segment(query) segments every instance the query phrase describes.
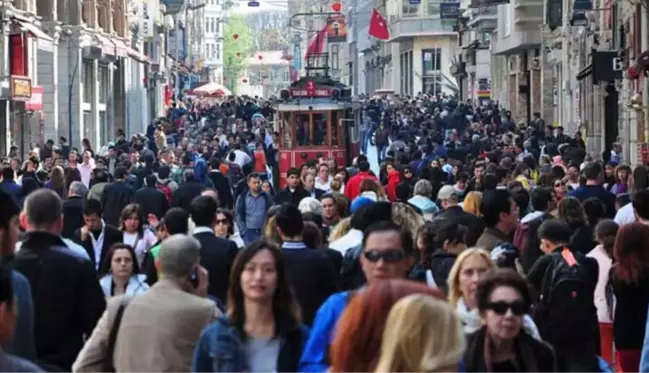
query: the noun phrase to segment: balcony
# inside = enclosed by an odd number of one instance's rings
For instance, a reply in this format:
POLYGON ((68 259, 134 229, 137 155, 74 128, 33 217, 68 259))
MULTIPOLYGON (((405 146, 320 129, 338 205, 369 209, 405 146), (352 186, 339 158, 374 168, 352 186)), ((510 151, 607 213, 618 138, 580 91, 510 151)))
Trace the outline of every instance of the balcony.
POLYGON ((520 52, 527 49, 538 48, 541 44, 541 32, 529 30, 516 30, 508 36, 502 38, 499 34, 491 40, 491 51, 493 55, 509 55, 520 52))
POLYGON ((513 5, 515 10, 518 10, 528 8, 534 8, 534 7, 542 9, 544 4, 543 0, 513 0, 513 5))
POLYGON ((485 7, 474 9, 469 9, 469 20, 466 26, 478 32, 490 32, 496 29, 497 25, 497 6, 491 6, 489 7, 485 7))
POLYGON ((389 24, 390 38, 387 42, 400 42, 410 38, 426 36, 437 36, 456 35, 457 33, 453 31, 455 23, 453 20, 442 20, 438 17, 407 17, 391 16, 389 24))

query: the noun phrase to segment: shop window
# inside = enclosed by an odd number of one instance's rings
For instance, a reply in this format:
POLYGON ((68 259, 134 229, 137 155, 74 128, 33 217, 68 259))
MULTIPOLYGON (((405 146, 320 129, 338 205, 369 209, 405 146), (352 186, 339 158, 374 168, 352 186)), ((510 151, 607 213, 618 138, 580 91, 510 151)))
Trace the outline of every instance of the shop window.
POLYGON ((419 11, 419 4, 411 4, 410 5, 409 0, 402 0, 402 16, 405 17, 413 17, 418 15, 419 11))
POLYGON ((435 48, 429 49, 422 50, 422 56, 423 60, 422 63, 423 71, 423 75, 432 75, 442 70, 441 69, 442 52, 441 48, 435 48))
POLYGON ((93 84, 93 62, 84 62, 83 65, 82 77, 83 87, 83 103, 91 103, 94 95, 93 90, 94 85, 93 84))
POLYGON ((26 57, 25 39, 23 34, 14 34, 10 36, 10 70, 12 75, 26 76, 29 74, 27 62, 28 60, 27 55, 26 57))
POLYGON ((109 92, 109 70, 108 66, 104 65, 100 65, 99 68, 99 102, 104 104, 107 103, 109 92))

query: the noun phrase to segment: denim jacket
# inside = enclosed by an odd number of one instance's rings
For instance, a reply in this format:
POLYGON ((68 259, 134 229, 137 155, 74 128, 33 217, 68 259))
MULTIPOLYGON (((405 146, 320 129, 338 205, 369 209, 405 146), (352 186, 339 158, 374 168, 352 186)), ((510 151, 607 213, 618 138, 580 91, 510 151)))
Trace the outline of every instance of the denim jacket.
MULTIPOLYGON (((244 372, 249 371, 245 343, 238 329, 231 323, 227 317, 221 317, 203 331, 195 350, 192 365, 192 372, 244 372)), ((304 346, 309 336, 309 330, 304 326, 285 319, 278 322, 278 334, 281 341, 277 364, 277 372, 295 372, 304 346)))

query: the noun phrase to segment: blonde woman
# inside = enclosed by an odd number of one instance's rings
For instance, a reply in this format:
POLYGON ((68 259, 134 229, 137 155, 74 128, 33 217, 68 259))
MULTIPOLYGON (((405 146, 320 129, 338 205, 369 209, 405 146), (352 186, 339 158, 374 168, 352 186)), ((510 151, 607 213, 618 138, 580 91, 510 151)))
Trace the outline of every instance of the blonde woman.
POLYGON ((329 235, 329 242, 333 242, 346 235, 351 229, 351 217, 347 217, 339 221, 331 231, 329 235))
POLYGON ((416 239, 419 228, 425 224, 425 220, 424 217, 417 213, 414 208, 407 204, 398 202, 396 203, 392 203, 392 219, 394 223, 404 228, 410 232, 414 240, 416 239))
MULTIPOLYGON (((477 291, 479 282, 489 273, 498 268, 487 251, 480 248, 471 248, 463 251, 457 258, 450 271, 447 283, 449 288, 448 299, 451 306, 455 308, 462 321, 464 328, 464 333, 469 334, 475 332, 482 327, 482 323, 479 311, 477 307, 477 291)), ((540 334, 533 320, 529 315, 525 315, 523 326, 526 332, 535 338, 540 340, 540 334)))
POLYGON ((381 348, 381 355, 375 372, 457 372, 459 363, 464 353, 466 343, 460 319, 450 306, 445 302, 423 294, 416 294, 402 298, 391 309, 385 324, 392 327, 384 329, 381 348))
POLYGON ((463 202, 462 207, 465 212, 472 214, 481 218, 480 207, 482 199, 482 192, 473 191, 468 193, 463 202))

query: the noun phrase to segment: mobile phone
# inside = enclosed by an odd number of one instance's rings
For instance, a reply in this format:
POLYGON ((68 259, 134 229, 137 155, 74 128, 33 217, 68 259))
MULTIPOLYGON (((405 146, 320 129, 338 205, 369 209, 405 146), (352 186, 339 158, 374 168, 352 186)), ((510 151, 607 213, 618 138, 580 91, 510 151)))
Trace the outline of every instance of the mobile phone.
POLYGON ((192 271, 191 275, 190 276, 190 282, 194 288, 198 288, 199 284, 199 278, 198 269, 196 266, 192 271))

